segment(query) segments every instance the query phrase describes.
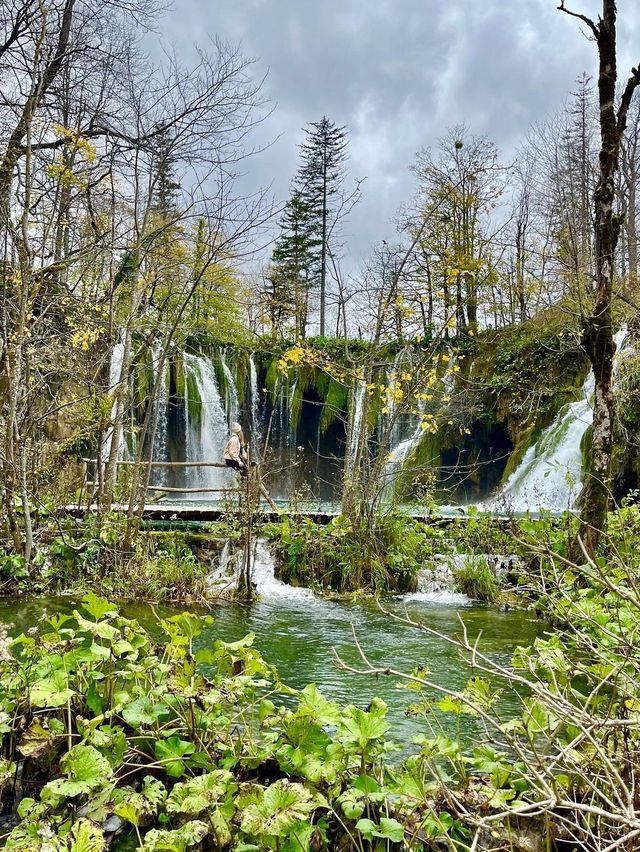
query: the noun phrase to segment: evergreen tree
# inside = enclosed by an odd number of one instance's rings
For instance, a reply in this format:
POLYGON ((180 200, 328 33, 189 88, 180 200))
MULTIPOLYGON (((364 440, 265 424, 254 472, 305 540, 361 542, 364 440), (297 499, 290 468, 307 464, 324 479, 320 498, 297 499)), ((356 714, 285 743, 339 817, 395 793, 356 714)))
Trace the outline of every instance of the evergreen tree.
POLYGON ((335 202, 343 182, 347 140, 345 131, 325 117, 320 121, 312 124, 305 130, 306 140, 301 146, 302 162, 293 182, 292 193, 281 221, 281 234, 274 249, 272 276, 278 283, 277 289, 280 295, 286 286, 290 289, 292 309, 296 320, 296 335, 305 337, 312 290, 319 293, 320 336, 326 334, 327 268, 330 240, 340 212, 335 202))
POLYGON ((320 121, 312 123, 305 131, 307 139, 301 146, 303 161, 297 180, 300 193, 307 206, 309 221, 319 241, 319 289, 320 335, 324 337, 326 330, 326 290, 327 262, 332 220, 335 213, 332 203, 339 191, 344 179, 344 163, 346 158, 347 138, 344 127, 338 127, 325 116, 320 121))
POLYGON ((295 319, 296 336, 303 338, 305 336, 309 310, 310 292, 315 280, 319 266, 319 255, 320 241, 317 235, 317 217, 314 210, 301 191, 294 187, 291 197, 287 203, 281 222, 281 233, 273 252, 273 267, 269 278, 274 303, 270 310, 272 317, 277 316, 281 319, 286 312, 295 319))
POLYGON ((177 206, 178 191, 181 187, 175 176, 175 155, 173 151, 173 141, 169 132, 165 129, 159 129, 156 138, 153 164, 155 173, 154 177, 153 206, 161 215, 168 218, 176 212, 177 206))

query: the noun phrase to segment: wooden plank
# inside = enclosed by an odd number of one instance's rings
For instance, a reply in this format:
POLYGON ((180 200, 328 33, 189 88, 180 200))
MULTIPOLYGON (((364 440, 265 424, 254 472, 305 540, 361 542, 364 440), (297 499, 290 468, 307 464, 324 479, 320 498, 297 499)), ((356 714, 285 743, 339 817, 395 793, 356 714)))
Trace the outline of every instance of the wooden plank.
MULTIPOLYGON (((154 467, 173 468, 198 467, 205 467, 226 468, 229 466, 222 462, 199 461, 195 462, 172 462, 150 461, 145 460, 139 463, 134 461, 126 460, 120 460, 115 463, 120 466, 134 466, 138 464, 154 467)), ((86 463, 96 463, 96 459, 86 459, 84 458, 80 460, 86 463)))
POLYGON ((160 491, 172 493, 214 493, 229 492, 238 493, 243 489, 237 488, 221 488, 199 487, 184 487, 186 488, 149 485, 145 487, 147 491, 160 491))
MULTIPOLYGON (((173 493, 212 493, 229 492, 238 493, 243 489, 235 488, 220 488, 198 487, 183 487, 185 488, 148 485, 145 490, 152 491, 161 491, 173 493)), ((99 483, 91 482, 87 482, 87 487, 97 487, 99 483)))

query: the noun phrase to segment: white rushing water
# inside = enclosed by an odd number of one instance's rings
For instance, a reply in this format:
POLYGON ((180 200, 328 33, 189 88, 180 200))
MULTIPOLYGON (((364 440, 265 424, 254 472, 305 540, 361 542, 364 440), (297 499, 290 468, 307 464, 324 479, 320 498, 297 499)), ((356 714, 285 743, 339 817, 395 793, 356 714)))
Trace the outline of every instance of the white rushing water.
MULTIPOLYGON (((184 400, 187 410, 187 443, 186 454, 189 461, 221 461, 228 432, 227 416, 220 397, 214 364, 207 357, 185 353, 184 357, 185 371, 192 376, 197 388, 199 401, 184 400), (194 420, 189 413, 191 406, 200 408, 200 417, 194 420)), ((199 486, 214 488, 225 487, 228 483, 231 473, 221 468, 203 468, 187 468, 187 483, 190 488, 199 486)), ((215 499, 216 495, 209 494, 206 499, 215 499)))
MULTIPOLYGON (((152 351, 152 361, 155 380, 159 380, 159 386, 157 391, 155 404, 157 411, 156 429, 154 437, 152 459, 156 461, 167 461, 167 447, 169 412, 169 377, 166 360, 164 364, 162 376, 158 377, 158 373, 162 356, 162 345, 154 344, 152 351)), ((164 468, 153 468, 151 474, 151 483, 157 485, 166 485, 168 480, 168 470, 164 468)))
POLYGON ((251 581, 255 585, 257 593, 261 598, 294 599, 314 600, 313 593, 308 588, 294 587, 284 583, 275 577, 275 560, 267 542, 263 539, 258 539, 254 547, 253 562, 251 568, 251 581))
POLYGON ((251 410, 251 435, 252 451, 254 459, 259 460, 259 442, 261 427, 259 411, 259 395, 257 371, 254 359, 253 353, 251 353, 249 358, 250 378, 251 410))
POLYGON ((352 465, 355 460, 360 436, 363 425, 363 420, 364 402, 366 390, 366 382, 362 379, 358 384, 355 394, 355 405, 353 415, 350 422, 349 441, 349 460, 352 465))
MULTIPOLYGON (((573 506, 582 489, 582 474, 583 460, 581 446, 582 439, 593 420, 592 397, 595 385, 594 374, 590 372, 582 387, 580 399, 563 407, 552 424, 545 430, 535 444, 528 448, 520 464, 508 479, 503 488, 495 497, 483 504, 482 509, 489 510, 504 508, 518 512, 546 509, 553 511, 565 511, 573 506)), ((623 349, 628 332, 624 325, 615 337, 617 355, 623 349)))
POLYGON ((220 355, 221 365, 226 380, 225 409, 229 423, 238 420, 239 414, 239 403, 237 390, 234 377, 226 361, 226 349, 222 349, 220 355))
MULTIPOLYGON (((122 378, 121 374, 124 358, 124 343, 119 339, 114 346, 111 355, 109 375, 109 392, 116 394, 117 387, 122 378)), ((110 414, 112 424, 107 431, 102 446, 102 460, 106 463, 110 455, 114 432, 114 425, 118 415, 118 406, 117 401, 114 397, 110 414)), ((117 454, 118 458, 122 458, 126 446, 123 436, 123 429, 119 429, 119 445, 117 449, 117 454)))
MULTIPOLYGON (((275 560, 267 541, 263 539, 257 539, 254 544, 250 572, 251 581, 258 596, 263 599, 294 600, 313 601, 314 596, 310 589, 290 586, 275 577, 275 560)), ((237 584, 244 558, 243 548, 231 545, 227 540, 221 553, 219 565, 208 574, 208 585, 210 590, 225 594, 233 591, 237 584)))

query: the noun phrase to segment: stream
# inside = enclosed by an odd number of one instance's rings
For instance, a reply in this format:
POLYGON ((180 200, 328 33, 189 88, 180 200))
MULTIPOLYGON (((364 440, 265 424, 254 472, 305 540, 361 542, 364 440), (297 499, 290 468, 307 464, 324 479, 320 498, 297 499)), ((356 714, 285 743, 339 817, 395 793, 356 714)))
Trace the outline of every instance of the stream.
MULTIPOLYGON (((297 689, 314 681, 326 696, 344 703, 354 703, 364 708, 375 695, 381 697, 389 706, 390 736, 406 748, 415 734, 428 731, 423 720, 405 715, 405 708, 419 697, 415 692, 398 688, 394 677, 362 676, 339 670, 332 664, 332 647, 349 663, 358 664, 358 655, 353 642, 352 625, 372 663, 408 671, 419 665, 429 668, 431 680, 450 688, 459 689, 473 673, 460 659, 455 649, 447 642, 388 618, 372 603, 359 604, 335 602, 315 597, 307 590, 292 589, 274 578, 265 578, 268 582, 261 584, 262 598, 249 607, 230 603, 217 605, 210 609, 216 620, 198 639, 201 646, 220 638, 229 641, 237 640, 250 632, 255 634, 255 644, 268 662, 276 666, 284 683, 297 689)), ((544 629, 531 613, 515 610, 505 612, 492 607, 471 603, 461 596, 446 593, 418 594, 387 600, 387 607, 400 613, 408 612, 412 617, 447 636, 460 635, 462 617, 472 638, 482 632, 481 649, 498 661, 507 662, 516 646, 530 644, 544 629)), ((71 611, 79 601, 66 597, 52 598, 0 599, 0 622, 11 623, 16 634, 42 622, 42 611, 71 611)), ((195 607, 156 605, 127 601, 119 606, 123 613, 138 620, 153 633, 157 615, 165 616, 186 608, 196 611, 195 607)), ((453 716, 440 717, 450 734, 458 733, 468 744, 478 733, 477 720, 464 714, 457 723, 453 716)), ((506 688, 498 706, 505 719, 518 708, 518 695, 506 688)))

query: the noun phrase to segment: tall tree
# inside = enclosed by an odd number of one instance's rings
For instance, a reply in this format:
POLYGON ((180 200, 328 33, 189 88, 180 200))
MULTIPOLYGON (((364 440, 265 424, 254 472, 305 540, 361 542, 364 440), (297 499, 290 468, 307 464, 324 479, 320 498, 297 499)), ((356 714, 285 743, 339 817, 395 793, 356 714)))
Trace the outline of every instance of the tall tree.
POLYGON ((595 218, 594 225, 595 281, 593 291, 592 308, 583 321, 583 344, 592 366, 595 378, 595 394, 591 448, 591 468, 583 493, 582 520, 580 534, 587 552, 593 554, 606 523, 610 492, 610 473, 615 403, 612 378, 615 349, 612 315, 612 302, 614 294, 615 254, 623 219, 614 209, 616 179, 619 168, 620 150, 626 127, 628 113, 635 91, 640 82, 640 68, 633 68, 618 102, 616 97, 617 65, 616 0, 602 0, 602 13, 596 23, 588 16, 568 10, 562 0, 558 9, 583 22, 590 30, 597 45, 599 62, 598 83, 600 142, 598 182, 594 195, 595 218))
POLYGON ((344 127, 339 127, 325 116, 320 121, 313 123, 305 130, 307 139, 301 146, 303 161, 297 180, 300 193, 307 206, 309 222, 317 221, 319 225, 319 334, 324 337, 326 330, 327 276, 332 219, 335 215, 334 203, 344 180, 344 165, 346 157, 347 137, 344 127))
POLYGON ((296 337, 305 338, 310 304, 310 293, 319 270, 321 241, 317 232, 318 217, 317 210, 298 187, 294 186, 291 196, 287 203, 280 223, 281 231, 272 255, 272 268, 269 273, 270 294, 274 302, 269 311, 273 317, 275 311, 282 316, 284 311, 294 318, 296 337))

